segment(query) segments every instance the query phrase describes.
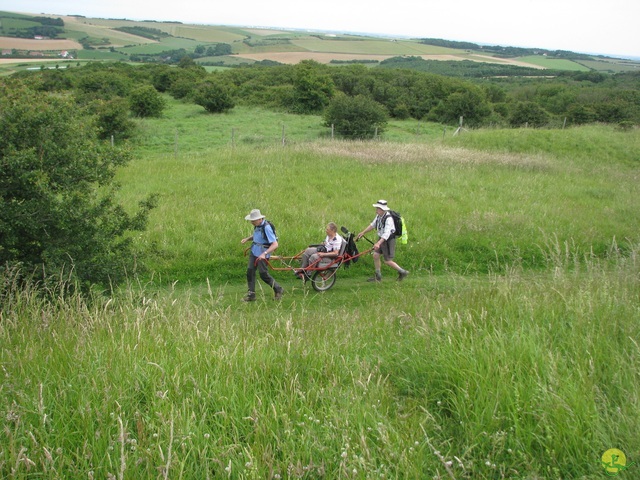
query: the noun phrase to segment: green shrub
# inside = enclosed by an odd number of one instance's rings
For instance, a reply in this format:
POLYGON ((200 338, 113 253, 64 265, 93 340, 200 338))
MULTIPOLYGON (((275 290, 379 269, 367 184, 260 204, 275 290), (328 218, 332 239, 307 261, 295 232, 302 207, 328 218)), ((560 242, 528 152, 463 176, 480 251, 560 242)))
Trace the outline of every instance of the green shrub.
POLYGON ((133 90, 129 96, 130 108, 133 114, 137 117, 160 117, 166 107, 166 103, 159 92, 152 85, 142 85, 133 90))
POLYGON ((203 82, 197 87, 193 93, 194 103, 203 107, 208 113, 222 113, 231 110, 236 105, 231 95, 229 87, 221 83, 207 80, 203 82))
POLYGON ((363 95, 352 97, 340 94, 333 99, 327 108, 324 114, 324 121, 326 126, 333 126, 336 133, 350 138, 359 139, 371 138, 376 134, 383 133, 388 121, 388 115, 385 107, 368 97, 363 95))
MULTIPOLYGON (((19 265, 25 275, 32 274, 43 280, 53 276, 80 282, 84 288, 96 283, 106 286, 117 283, 136 270, 136 261, 133 247, 127 235, 130 231, 143 229, 153 201, 149 200, 133 215, 129 215, 114 199, 113 176, 116 168, 129 160, 130 152, 98 141, 93 121, 83 115, 70 99, 32 91, 24 85, 0 86, 0 129, 3 133, 0 141, 0 265, 19 265)), ((112 107, 117 113, 120 107, 115 103, 112 107)))

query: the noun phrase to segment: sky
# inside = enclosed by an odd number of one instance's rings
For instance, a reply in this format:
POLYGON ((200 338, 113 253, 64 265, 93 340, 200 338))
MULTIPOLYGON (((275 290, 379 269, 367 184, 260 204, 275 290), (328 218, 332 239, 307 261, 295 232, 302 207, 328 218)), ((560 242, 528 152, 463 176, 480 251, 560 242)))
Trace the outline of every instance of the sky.
POLYGON ((373 34, 466 41, 484 45, 531 47, 636 58, 640 58, 640 1, 636 0, 408 0, 381 1, 377 0, 217 0, 0 0, 0 10, 61 15, 82 15, 90 17, 167 21, 215 25, 254 26, 373 34))

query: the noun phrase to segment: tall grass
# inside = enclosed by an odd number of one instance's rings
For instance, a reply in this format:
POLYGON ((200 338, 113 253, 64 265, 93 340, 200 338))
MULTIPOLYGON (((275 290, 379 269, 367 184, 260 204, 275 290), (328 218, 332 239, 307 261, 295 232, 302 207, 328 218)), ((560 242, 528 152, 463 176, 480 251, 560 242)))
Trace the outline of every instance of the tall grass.
POLYGON ((323 226, 330 220, 357 232, 370 222, 375 213, 370 204, 384 197, 407 218, 411 239, 408 245, 399 248, 398 259, 414 272, 490 272, 521 261, 526 268, 544 268, 542 251, 548 242, 558 240, 586 253, 605 257, 613 240, 622 248, 638 239, 640 186, 637 166, 638 134, 586 128, 557 133, 535 132, 472 131, 459 137, 399 143, 395 142, 351 142, 324 140, 271 146, 229 145, 186 153, 144 154, 121 173, 122 198, 133 205, 147 193, 160 193, 160 207, 153 213, 150 230, 139 239, 146 249, 156 251, 148 265, 168 281, 219 282, 242 279, 244 260, 239 240, 251 231, 243 217, 253 208, 260 208, 278 228, 282 254, 293 254, 323 237, 323 226))
POLYGON ((119 173, 121 202, 132 206, 151 192, 161 195, 148 231, 133 239, 148 255, 149 274, 124 287, 88 300, 62 289, 45 292, 19 282, 16 272, 0 272, 0 478, 206 478, 470 478, 602 478, 601 454, 619 447, 632 462, 640 458, 640 330, 638 133, 591 127, 562 131, 473 131, 442 139, 438 125, 395 125, 395 142, 342 142, 320 138, 313 117, 287 118, 288 141, 230 143, 202 132, 223 131, 240 119, 257 132, 281 129, 279 113, 250 122, 250 110, 213 118, 175 102, 165 119, 146 121, 134 161, 119 173), (399 284, 386 271, 382 285, 365 282, 373 267, 369 256, 340 274, 335 288, 322 295, 302 286, 287 272, 274 272, 287 291, 281 303, 259 282, 258 302, 243 305, 245 260, 239 240, 251 231, 243 216, 258 207, 276 224, 283 254, 292 254, 324 237, 324 225, 331 220, 358 232, 374 217, 372 202, 386 197, 409 221, 410 244, 398 248, 397 262, 411 270, 410 278, 399 284))
POLYGON ((1 390, 0 473, 5 478, 601 478, 600 456, 609 448, 621 448, 632 460, 640 454, 638 438, 640 386, 640 268, 637 245, 628 256, 613 255, 607 262, 591 258, 577 269, 559 246, 550 246, 548 270, 534 274, 515 267, 500 275, 435 277, 383 290, 374 285, 344 293, 291 295, 278 305, 268 299, 244 306, 224 287, 184 291, 132 287, 107 300, 88 303, 76 296, 44 298, 27 289, 10 289, 11 278, 4 278, 0 333, 3 381, 1 390))

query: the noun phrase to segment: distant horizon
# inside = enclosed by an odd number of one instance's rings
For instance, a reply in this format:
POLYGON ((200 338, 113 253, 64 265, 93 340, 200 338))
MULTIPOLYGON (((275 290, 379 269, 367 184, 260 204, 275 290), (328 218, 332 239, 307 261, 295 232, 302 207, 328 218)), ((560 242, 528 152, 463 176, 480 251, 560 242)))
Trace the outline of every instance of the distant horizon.
POLYGON ((598 56, 636 61, 640 61, 640 56, 629 56, 607 53, 570 50, 559 48, 549 48, 537 46, 527 46, 511 44, 493 43, 485 43, 477 41, 465 39, 464 40, 449 38, 420 36, 414 36, 398 34, 392 34, 380 32, 371 32, 293 27, 274 26, 264 25, 234 24, 223 24, 204 22, 197 22, 165 19, 159 20, 148 18, 132 18, 125 16, 104 16, 100 17, 81 14, 67 13, 68 14, 40 12, 38 13, 13 10, 4 10, 10 12, 29 15, 60 16, 107 20, 123 20, 137 22, 170 23, 179 23, 185 25, 198 25, 203 26, 254 29, 278 30, 308 32, 362 36, 368 36, 386 38, 413 39, 435 39, 456 42, 460 42, 473 43, 482 47, 489 47, 493 46, 532 49, 538 49, 548 51, 568 51, 579 54, 598 56))
POLYGON ((571 51, 577 53, 632 59, 640 58, 640 47, 635 13, 638 9, 637 0, 609 0, 605 3, 597 0, 522 0, 515 9, 512 0, 459 0, 453 5, 434 0, 397 0, 390 6, 381 6, 366 0, 309 0, 303 4, 293 0, 273 0, 266 2, 255 0, 245 0, 241 6, 231 3, 212 4, 209 0, 183 0, 177 9, 175 2, 167 0, 112 0, 108 2, 100 0, 21 0, 0 0, 0 10, 28 12, 42 12, 46 15, 78 15, 90 18, 125 18, 134 21, 177 21, 182 23, 216 26, 243 26, 260 25, 275 29, 351 33, 403 38, 437 38, 471 42, 481 45, 493 45, 571 51))
MULTIPOLYGON (((597 56, 603 56, 613 58, 640 61, 640 56, 627 56, 598 52, 593 52, 569 50, 558 48, 546 48, 538 46, 528 46, 509 44, 486 43, 465 39, 463 40, 451 38, 399 35, 401 34, 389 34, 377 32, 349 31, 341 30, 319 29, 315 29, 295 27, 284 27, 261 25, 243 25, 239 24, 235 25, 214 24, 198 22, 182 22, 174 20, 167 20, 161 21, 148 19, 142 20, 127 18, 118 18, 112 17, 101 19, 108 20, 124 20, 142 22, 174 23, 176 22, 188 25, 216 26, 225 27, 255 29, 280 30, 322 33, 365 36, 387 38, 412 39, 435 39, 456 42, 474 43, 482 47, 489 47, 493 46, 529 49, 538 49, 548 51, 570 51, 573 53, 597 56)), ((77 15, 66 15, 69 16, 79 16, 77 15)), ((86 17, 89 18, 97 18, 95 17, 86 17)))

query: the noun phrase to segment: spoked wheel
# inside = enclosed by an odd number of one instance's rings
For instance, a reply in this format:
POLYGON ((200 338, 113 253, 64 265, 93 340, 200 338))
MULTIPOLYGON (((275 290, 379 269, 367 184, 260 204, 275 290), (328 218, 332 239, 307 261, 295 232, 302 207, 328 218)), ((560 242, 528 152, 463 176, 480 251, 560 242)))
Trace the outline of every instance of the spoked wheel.
POLYGON ((336 269, 328 269, 324 270, 319 270, 314 273, 311 280, 314 289, 319 292, 327 291, 335 284, 336 280, 336 269))

